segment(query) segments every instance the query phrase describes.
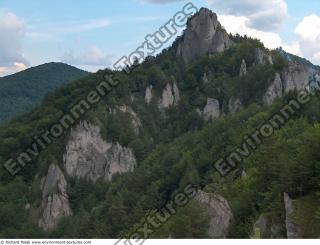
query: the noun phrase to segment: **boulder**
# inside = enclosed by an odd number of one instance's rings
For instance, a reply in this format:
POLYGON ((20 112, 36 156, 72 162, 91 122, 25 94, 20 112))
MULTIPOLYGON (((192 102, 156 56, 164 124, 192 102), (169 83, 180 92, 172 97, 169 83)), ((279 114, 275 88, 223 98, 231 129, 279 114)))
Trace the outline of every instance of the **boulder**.
POLYGON ((209 217, 209 222, 208 235, 212 238, 226 238, 229 231, 229 229, 233 216, 232 211, 226 199, 219 195, 214 194, 210 194, 199 190, 195 197, 196 200, 205 207, 209 217))

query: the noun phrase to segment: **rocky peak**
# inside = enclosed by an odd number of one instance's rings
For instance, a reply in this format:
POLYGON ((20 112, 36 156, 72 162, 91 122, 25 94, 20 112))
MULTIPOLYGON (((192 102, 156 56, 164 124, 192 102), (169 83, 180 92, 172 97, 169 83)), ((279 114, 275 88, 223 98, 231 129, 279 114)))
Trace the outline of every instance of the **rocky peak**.
POLYGON ((205 8, 201 8, 199 12, 189 19, 187 23, 187 27, 182 37, 178 42, 177 49, 177 56, 182 57, 186 64, 195 58, 205 55, 210 55, 221 52, 230 47, 232 43, 227 32, 223 28, 217 19, 217 15, 210 10, 205 8))

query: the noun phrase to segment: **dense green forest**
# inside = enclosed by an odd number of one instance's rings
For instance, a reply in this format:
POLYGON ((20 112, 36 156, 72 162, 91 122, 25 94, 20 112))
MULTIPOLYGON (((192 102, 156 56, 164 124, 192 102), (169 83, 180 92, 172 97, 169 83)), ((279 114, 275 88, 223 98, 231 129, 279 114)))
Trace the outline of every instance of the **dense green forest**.
MULTIPOLYGON (((229 201, 234 217, 228 236, 234 238, 247 238, 254 235, 253 225, 261 214, 268 214, 274 223, 280 227, 278 237, 286 237, 285 230, 283 192, 289 193, 300 205, 294 219, 303 227, 303 237, 318 237, 320 229, 320 110, 320 98, 316 96, 247 158, 228 175, 223 178, 215 168, 213 163, 240 145, 244 137, 258 128, 292 98, 297 97, 294 91, 279 99, 270 107, 263 105, 262 97, 277 72, 282 71, 289 63, 277 51, 267 51, 259 41, 247 38, 233 37, 236 45, 216 56, 199 58, 187 67, 175 54, 173 49, 164 50, 159 56, 148 60, 134 68, 130 74, 105 70, 68 84, 46 96, 41 106, 36 107, 29 113, 0 126, 0 160, 3 164, 9 157, 13 157, 33 141, 33 136, 39 135, 53 124, 102 80, 105 73, 113 73, 120 82, 119 86, 105 97, 102 102, 80 119, 99 125, 103 138, 132 148, 139 163, 134 172, 118 175, 110 182, 99 181, 95 184, 83 180, 68 178, 68 194, 73 215, 62 220, 55 230, 45 232, 37 227, 36 209, 41 201, 38 176, 44 176, 49 165, 54 163, 63 167, 63 155, 69 132, 57 140, 42 154, 13 178, 4 168, 0 169, 1 184, 0 189, 0 237, 7 238, 29 237, 74 238, 107 238, 126 237, 150 212, 161 209, 180 190, 191 183, 211 193, 221 194, 229 201), (152 84, 156 94, 160 97, 161 91, 168 82, 176 82, 180 90, 181 101, 177 106, 168 108, 165 113, 159 112, 156 100, 147 106, 144 97, 146 87, 152 84), (206 122, 197 112, 197 108, 204 108, 208 96, 218 98, 226 115, 217 120, 206 122), (137 137, 126 115, 108 114, 108 109, 122 104, 130 105, 139 116, 144 127, 137 137), (254 52, 258 47, 273 56, 274 64, 256 64, 254 52), (228 114, 228 102, 233 95, 239 97, 245 108, 234 115, 228 114), (244 58, 247 64, 247 76, 239 76, 240 65, 244 58), (213 74, 206 83, 203 78, 203 73, 213 74)), ((208 221, 205 209, 197 202, 191 201, 152 236, 162 238, 208 238, 207 229, 208 221)))
POLYGON ((28 111, 34 106, 39 104, 45 95, 49 92, 68 82, 78 79, 81 77, 88 75, 88 72, 83 71, 74 67, 61 63, 49 63, 34 67, 33 67, 24 71, 8 76, 0 78, 0 102, 1 106, 0 113, 0 121, 7 121, 17 115, 28 111))

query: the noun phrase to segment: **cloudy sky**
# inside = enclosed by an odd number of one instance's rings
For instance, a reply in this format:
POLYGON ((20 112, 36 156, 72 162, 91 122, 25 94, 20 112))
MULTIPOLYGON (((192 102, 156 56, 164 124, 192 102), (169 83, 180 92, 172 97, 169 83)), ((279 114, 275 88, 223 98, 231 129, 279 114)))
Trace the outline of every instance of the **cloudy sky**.
MULTIPOLYGON (((162 25, 166 23, 177 11, 181 10, 186 1, 180 0, 126 0, 116 1, 94 0, 90 1, 86 0, 69 1, 63 0, 0 0, 0 76, 4 76, 33 66, 52 61, 63 62, 91 71, 110 66, 120 57, 129 54, 142 44, 146 35, 154 33, 162 25)), ((281 46, 287 51, 304 57, 316 64, 320 64, 320 0, 194 0, 193 2, 198 8, 207 7, 217 13, 220 21, 228 32, 244 34, 261 39, 268 48, 275 48, 281 46)))

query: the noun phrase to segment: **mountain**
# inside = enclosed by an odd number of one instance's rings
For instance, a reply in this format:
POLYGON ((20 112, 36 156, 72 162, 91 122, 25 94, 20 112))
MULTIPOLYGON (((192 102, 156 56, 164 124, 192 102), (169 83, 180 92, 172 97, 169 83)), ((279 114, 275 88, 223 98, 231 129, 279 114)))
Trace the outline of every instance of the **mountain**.
POLYGON ((15 74, 0 78, 0 102, 1 106, 0 113, 0 121, 6 121, 11 119, 17 115, 26 112, 36 105, 40 103, 43 98, 47 93, 52 91, 64 84, 80 78, 89 74, 89 73, 63 63, 49 63, 37 66, 36 66, 15 74))
POLYGON ((148 238, 247 238, 251 237, 272 238, 315 238, 320 236, 320 199, 320 130, 319 91, 313 90, 320 81, 320 71, 318 67, 299 58, 292 59, 278 50, 267 50, 259 40, 246 37, 228 35, 218 21, 215 14, 207 9, 202 9, 189 19, 184 34, 158 56, 133 66, 131 72, 104 70, 67 84, 45 97, 42 103, 27 114, 0 126, 0 183, 0 238, 114 238, 129 237, 133 234, 145 238, 144 227, 148 228, 148 238), (311 92, 310 97, 300 92, 303 88, 311 92))

